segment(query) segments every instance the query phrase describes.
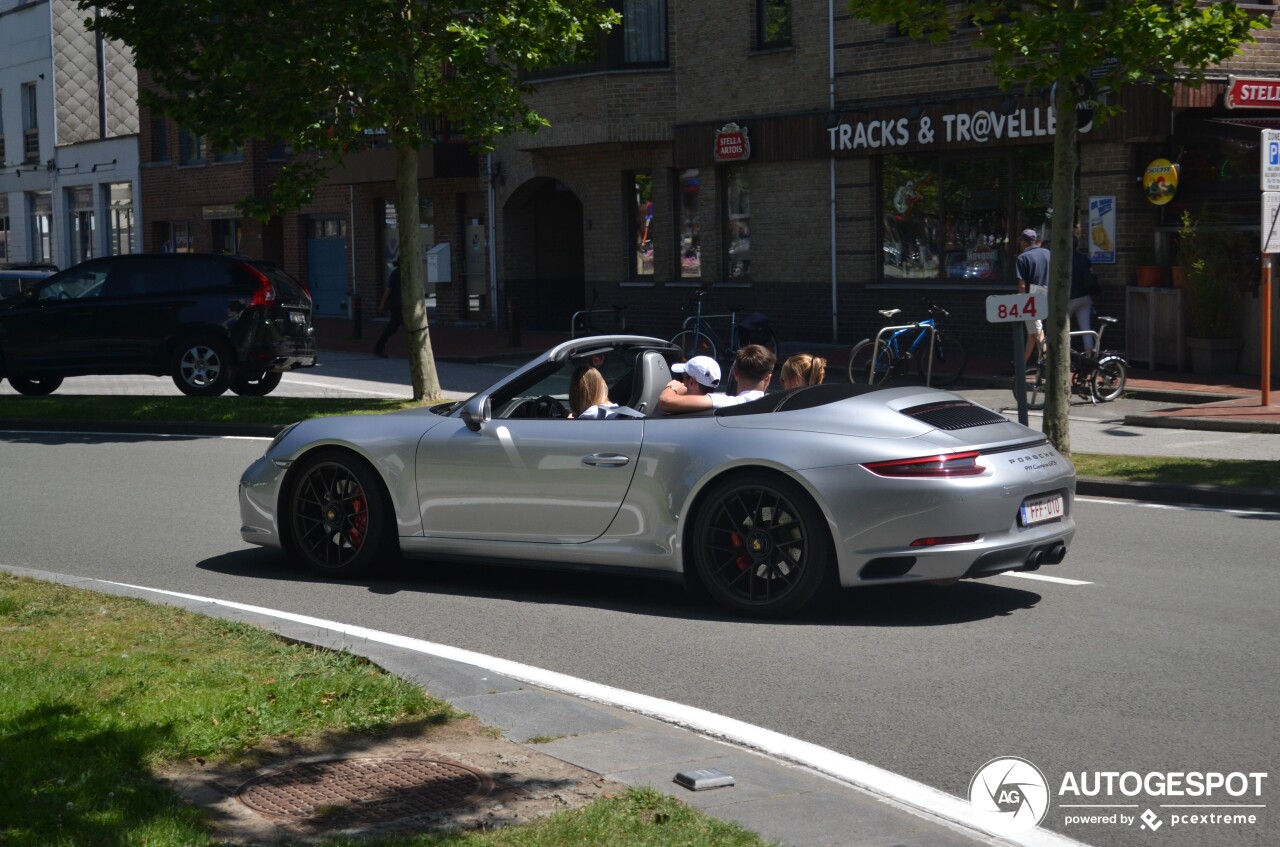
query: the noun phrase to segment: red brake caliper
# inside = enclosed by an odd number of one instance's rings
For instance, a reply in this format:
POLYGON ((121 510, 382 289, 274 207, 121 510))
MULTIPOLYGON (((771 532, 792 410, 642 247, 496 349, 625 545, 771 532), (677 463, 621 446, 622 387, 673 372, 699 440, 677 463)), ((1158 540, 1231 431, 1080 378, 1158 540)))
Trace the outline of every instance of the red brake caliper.
MULTIPOLYGON (((744 571, 750 567, 750 562, 748 557, 744 555, 740 555, 735 558, 735 563, 740 570, 744 571)), ((731 535, 731 546, 736 549, 740 549, 744 548, 744 543, 740 534, 735 531, 731 535)))
POLYGON ((352 512, 351 525, 349 533, 349 537, 353 547, 360 547, 367 531, 368 521, 367 512, 365 508, 365 501, 363 497, 357 497, 352 500, 351 508, 352 512))

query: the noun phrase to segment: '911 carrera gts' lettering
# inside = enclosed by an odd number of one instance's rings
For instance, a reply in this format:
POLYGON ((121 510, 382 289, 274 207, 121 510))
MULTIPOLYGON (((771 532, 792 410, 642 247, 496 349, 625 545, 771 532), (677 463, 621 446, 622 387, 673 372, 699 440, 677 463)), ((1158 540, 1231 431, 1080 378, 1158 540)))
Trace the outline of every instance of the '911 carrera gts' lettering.
POLYGON ((1055 452, 1042 452, 1008 459, 1008 463, 1012 465, 1022 465, 1026 471, 1032 471, 1056 467, 1058 463, 1055 452), (1045 459, 1051 460, 1044 463, 1045 459))

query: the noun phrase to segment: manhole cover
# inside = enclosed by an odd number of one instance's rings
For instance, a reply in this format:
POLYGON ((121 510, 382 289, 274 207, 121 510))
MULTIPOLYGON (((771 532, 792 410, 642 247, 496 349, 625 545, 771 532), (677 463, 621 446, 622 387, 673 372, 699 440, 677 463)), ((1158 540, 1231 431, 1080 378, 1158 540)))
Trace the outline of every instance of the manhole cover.
POLYGON ((243 784, 235 796, 248 807, 264 815, 335 827, 382 824, 435 813, 441 810, 477 801, 491 791, 492 783, 486 775, 457 763, 426 759, 349 758, 311 762, 288 767, 259 776, 243 784))

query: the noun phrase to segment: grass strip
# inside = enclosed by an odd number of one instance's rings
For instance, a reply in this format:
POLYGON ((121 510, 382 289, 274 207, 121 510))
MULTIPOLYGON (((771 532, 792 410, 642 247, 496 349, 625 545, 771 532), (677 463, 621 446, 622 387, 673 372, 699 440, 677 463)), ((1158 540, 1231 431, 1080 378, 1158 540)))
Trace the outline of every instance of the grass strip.
POLYGON ((411 399, 244 397, 230 395, 202 398, 181 396, 69 395, 52 397, 0 397, 0 419, 31 419, 163 423, 187 422, 214 423, 285 424, 315 417, 354 414, 378 414, 423 406, 411 399))
POLYGON ((1107 478, 1168 484, 1260 488, 1280 488, 1280 462, 1265 460, 1216 460, 1179 457, 1143 456, 1074 453, 1070 456, 1079 476, 1107 478))
MULTIPOLYGON (((212 847, 219 844, 201 810, 185 803, 154 778, 158 765, 173 760, 251 761, 254 748, 275 740, 316 740, 335 733, 381 734, 395 729, 443 724, 458 715, 448 704, 350 654, 293 643, 257 627, 202 616, 183 610, 0 573, 0 843, 17 847, 144 844, 148 847, 212 847)), ((557 847, 561 845, 762 847, 761 839, 739 827, 712 819, 654 790, 628 790, 532 824, 491 831, 433 833, 409 837, 326 840, 331 845, 470 847, 557 847)))

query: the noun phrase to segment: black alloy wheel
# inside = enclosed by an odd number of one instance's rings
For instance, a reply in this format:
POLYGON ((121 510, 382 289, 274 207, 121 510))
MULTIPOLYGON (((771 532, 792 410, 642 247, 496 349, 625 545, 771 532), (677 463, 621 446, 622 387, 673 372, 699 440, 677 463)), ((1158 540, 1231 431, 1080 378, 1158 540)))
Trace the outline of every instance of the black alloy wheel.
POLYGON ((928 378, 928 384, 935 387, 944 387, 952 385, 963 375, 967 362, 967 353, 960 341, 937 331, 933 343, 932 367, 930 369, 929 343, 927 339, 921 343, 919 355, 917 359, 917 372, 922 379, 928 378))
POLYGON ((283 373, 278 371, 262 373, 253 378, 238 378, 231 383, 231 390, 236 394, 242 396, 260 397, 270 394, 282 381, 283 373))
POLYGON ((319 450, 303 459, 284 501, 287 514, 283 522, 288 528, 286 543, 290 552, 312 570, 332 577, 349 578, 366 574, 389 548, 389 534, 392 528, 391 509, 380 478, 361 458, 342 450, 319 450))
POLYGON ((172 379, 179 390, 189 396, 206 397, 219 396, 227 391, 232 382, 232 359, 225 341, 208 338, 187 339, 177 346, 171 368, 172 379))
POLYGON ((793 482, 770 473, 738 474, 714 485, 705 497, 694 520, 692 539, 694 565, 706 589, 718 603, 740 614, 758 617, 780 617, 794 614, 811 603, 827 579, 832 560, 830 539, 823 517, 806 492, 793 482))
POLYGON ((22 377, 10 374, 9 380, 13 388, 22 395, 31 396, 45 396, 51 394, 59 388, 63 381, 63 377, 22 377))

